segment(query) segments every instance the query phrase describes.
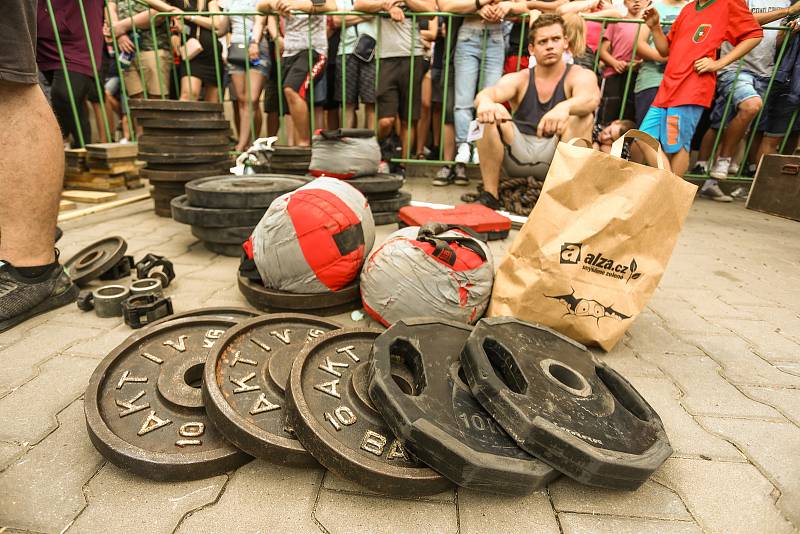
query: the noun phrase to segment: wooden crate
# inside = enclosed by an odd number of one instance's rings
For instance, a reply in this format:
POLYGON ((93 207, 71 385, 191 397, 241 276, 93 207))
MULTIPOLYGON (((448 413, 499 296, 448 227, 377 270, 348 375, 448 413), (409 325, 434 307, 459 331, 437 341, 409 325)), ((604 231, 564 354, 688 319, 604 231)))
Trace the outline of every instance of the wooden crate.
POLYGON ((759 163, 746 205, 749 209, 800 221, 800 155, 787 155, 769 154, 763 156, 759 163))
POLYGON ((89 144, 85 146, 89 158, 108 160, 125 159, 135 159, 138 153, 138 145, 135 143, 99 143, 95 144, 89 144))

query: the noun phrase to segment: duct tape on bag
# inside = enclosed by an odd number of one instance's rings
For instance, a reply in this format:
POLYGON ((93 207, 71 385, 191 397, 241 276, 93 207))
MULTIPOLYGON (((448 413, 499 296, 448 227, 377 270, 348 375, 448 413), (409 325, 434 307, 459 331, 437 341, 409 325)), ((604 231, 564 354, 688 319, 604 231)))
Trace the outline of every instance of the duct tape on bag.
POLYGON ((381 153, 379 145, 373 131, 368 129, 339 129, 341 130, 324 131, 314 136, 312 144, 312 155, 309 169, 309 173, 315 176, 329 176, 341 179, 346 179, 358 176, 373 175, 377 173, 381 157, 381 153))

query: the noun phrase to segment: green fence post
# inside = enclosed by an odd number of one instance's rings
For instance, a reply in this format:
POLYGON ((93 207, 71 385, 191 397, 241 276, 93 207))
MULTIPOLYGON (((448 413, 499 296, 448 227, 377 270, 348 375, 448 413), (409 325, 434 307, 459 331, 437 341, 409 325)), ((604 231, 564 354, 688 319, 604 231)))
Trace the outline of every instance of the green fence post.
POLYGON ((375 83, 374 81, 375 89, 375 95, 376 95, 374 107, 375 107, 374 120, 374 128, 377 138, 379 131, 379 103, 377 98, 379 86, 380 64, 382 45, 382 24, 383 20, 380 15, 376 15, 377 27, 377 51, 375 59, 376 60, 375 83))
POLYGON ((593 70, 597 75, 600 59, 600 47, 606 30, 607 22, 606 20, 603 20, 601 24, 601 30, 598 41, 597 48, 595 52, 595 58, 593 70))
POLYGON ((51 0, 46 0, 49 17, 54 31, 54 35, 56 42, 57 49, 62 67, 71 108, 76 129, 79 139, 77 140, 81 148, 85 146, 83 133, 80 123, 77 107, 71 85, 69 74, 67 67, 59 32, 52 7, 51 0))
POLYGON ((411 30, 410 55, 409 90, 408 101, 407 124, 406 147, 403 157, 406 160, 410 158, 412 131, 413 102, 415 66, 416 57, 415 52, 416 48, 415 44, 417 17, 416 13, 411 14, 412 21, 411 30))
POLYGON ((526 22, 528 22, 528 15, 524 13, 521 17, 521 24, 519 44, 517 53, 517 57, 516 72, 519 72, 521 68, 521 60, 522 56, 523 44, 525 40, 525 32, 526 22))
MULTIPOLYGON (((128 121, 129 130, 129 134, 131 137, 131 141, 136 142, 136 134, 131 112, 127 104, 127 90, 124 81, 124 71, 121 66, 119 59, 119 49, 116 36, 112 29, 111 34, 114 51, 114 56, 118 74, 120 86, 120 95, 121 93, 120 106, 122 112, 123 108, 128 121)), ((111 18, 110 8, 106 2, 105 6, 108 19, 110 22, 111 18)))
MULTIPOLYGON (((190 61, 188 57, 187 41, 185 31, 181 30, 181 37, 184 57, 183 60, 185 64, 186 72, 187 82, 189 93, 189 100, 193 100, 194 96, 192 88, 191 77, 191 68, 190 61)), ((181 14, 182 27, 185 29, 185 15, 181 14)))
MULTIPOLYGON (((160 14, 157 13, 155 16, 151 16, 149 22, 152 42, 154 43, 156 72, 159 84, 159 88, 161 95, 161 99, 166 99, 165 90, 165 85, 161 69, 160 58, 160 50, 156 26, 156 22, 160 14)), ((165 18, 163 19, 168 24, 169 19, 165 18)))
POLYGON ((641 29, 641 22, 638 22, 632 51, 631 60, 628 66, 625 86, 618 119, 622 120, 624 116, 633 73, 634 62, 636 58, 639 34, 641 29))
MULTIPOLYGON (((148 93, 142 65, 141 62, 141 52, 138 40, 138 38, 134 38, 133 40, 136 56, 135 62, 136 60, 137 69, 139 73, 142 86, 143 95, 146 100, 148 97, 148 93)), ((135 14, 132 9, 131 4, 131 0, 126 0, 126 1, 131 19, 132 28, 132 32, 138 35, 138 29, 133 23, 133 18, 135 14)))
POLYGON ((101 115, 103 119, 106 136, 109 142, 113 142, 110 130, 109 122, 105 107, 105 101, 103 88, 100 79, 100 74, 98 71, 95 58, 84 7, 83 0, 78 0, 79 9, 81 14, 82 23, 90 59, 90 63, 92 68, 94 81, 101 110, 101 115))
POLYGON ((445 132, 446 127, 447 99, 449 91, 449 80, 451 57, 452 15, 447 13, 447 23, 445 41, 446 41, 445 50, 445 65, 442 94, 442 101, 441 122, 439 146, 439 159, 441 162, 444 158, 445 132))
POLYGON ((315 83, 313 68, 314 67, 313 56, 312 20, 311 18, 312 14, 307 14, 307 27, 308 49, 309 79, 309 99, 309 126, 310 128, 309 137, 312 141, 315 128, 315 114, 316 110, 315 101, 315 93, 314 89, 315 83))
MULTIPOLYGON (((218 49, 219 47, 213 11, 209 13, 211 21, 212 45, 212 53, 214 58, 215 70, 215 77, 217 84, 218 102, 223 104, 223 97, 224 87, 222 87, 222 81, 220 71, 219 53, 218 49)), ((249 61, 245 64, 249 65, 249 61)))
POLYGON ((341 103, 342 111, 341 128, 348 128, 346 105, 347 98, 346 89, 346 71, 347 57, 345 54, 345 50, 347 27, 346 14, 342 18, 342 25, 340 33, 340 45, 333 59, 335 61, 341 56, 341 72, 342 78, 341 103))
POLYGON ((731 107, 737 81, 743 65, 743 60, 739 60, 734 79, 732 83, 731 90, 727 98, 720 124, 720 126, 717 132, 711 152, 709 155, 708 164, 705 176, 708 177, 716 155, 717 148, 719 147, 723 132, 731 107))

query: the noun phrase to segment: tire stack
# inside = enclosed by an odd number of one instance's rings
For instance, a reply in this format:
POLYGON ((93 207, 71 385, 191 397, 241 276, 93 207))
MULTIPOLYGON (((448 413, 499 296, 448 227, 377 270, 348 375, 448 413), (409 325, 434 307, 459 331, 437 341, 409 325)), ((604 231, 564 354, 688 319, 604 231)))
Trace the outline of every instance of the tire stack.
POLYGON ((159 99, 129 99, 128 104, 138 125, 144 130, 138 140, 139 148, 138 158, 148 163, 140 173, 141 177, 149 180, 152 186, 151 193, 155 201, 155 211, 158 216, 171 217, 170 201, 174 198, 184 194, 184 187, 187 182, 199 178, 228 172, 232 162, 228 152, 232 149, 230 122, 225 118, 222 103, 165 100, 159 99))
POLYGON ((299 147, 279 146, 275 145, 272 151, 266 152, 266 160, 263 164, 255 165, 254 170, 263 173, 284 174, 304 176, 308 173, 311 160, 311 147, 299 147))
POLYGON ((249 237, 253 229, 260 220, 274 199, 307 183, 308 179, 292 175, 259 174, 243 176, 222 175, 206 177, 194 180, 186 184, 185 189, 186 193, 171 200, 172 217, 177 221, 191 226, 193 235, 203 242, 204 246, 211 251, 222 255, 236 257, 242 254, 242 245, 249 237))
POLYGON ((403 175, 389 174, 376 174, 376 175, 353 178, 345 180, 347 182, 365 195, 372 212, 374 221, 376 226, 392 224, 399 222, 398 212, 401 207, 409 205, 412 197, 410 193, 401 189, 404 183, 403 175))

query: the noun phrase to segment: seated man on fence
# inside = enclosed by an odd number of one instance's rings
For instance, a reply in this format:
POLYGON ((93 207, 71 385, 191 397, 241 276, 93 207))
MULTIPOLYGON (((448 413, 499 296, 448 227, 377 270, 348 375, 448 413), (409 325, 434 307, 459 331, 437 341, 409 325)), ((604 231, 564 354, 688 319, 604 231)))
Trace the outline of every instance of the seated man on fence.
POLYGON ((570 139, 574 137, 591 138, 594 113, 600 98, 596 77, 592 71, 579 66, 566 64, 562 56, 568 45, 564 32, 564 21, 559 15, 544 14, 531 24, 528 49, 536 61, 536 67, 503 76, 497 84, 480 92, 475 100, 478 121, 485 125, 482 136, 477 142, 484 189, 477 201, 493 209, 499 209, 498 192, 501 165, 510 177, 522 177, 533 176, 541 180, 546 174, 560 138, 570 139), (510 102, 515 113, 513 120, 502 102, 510 102))

